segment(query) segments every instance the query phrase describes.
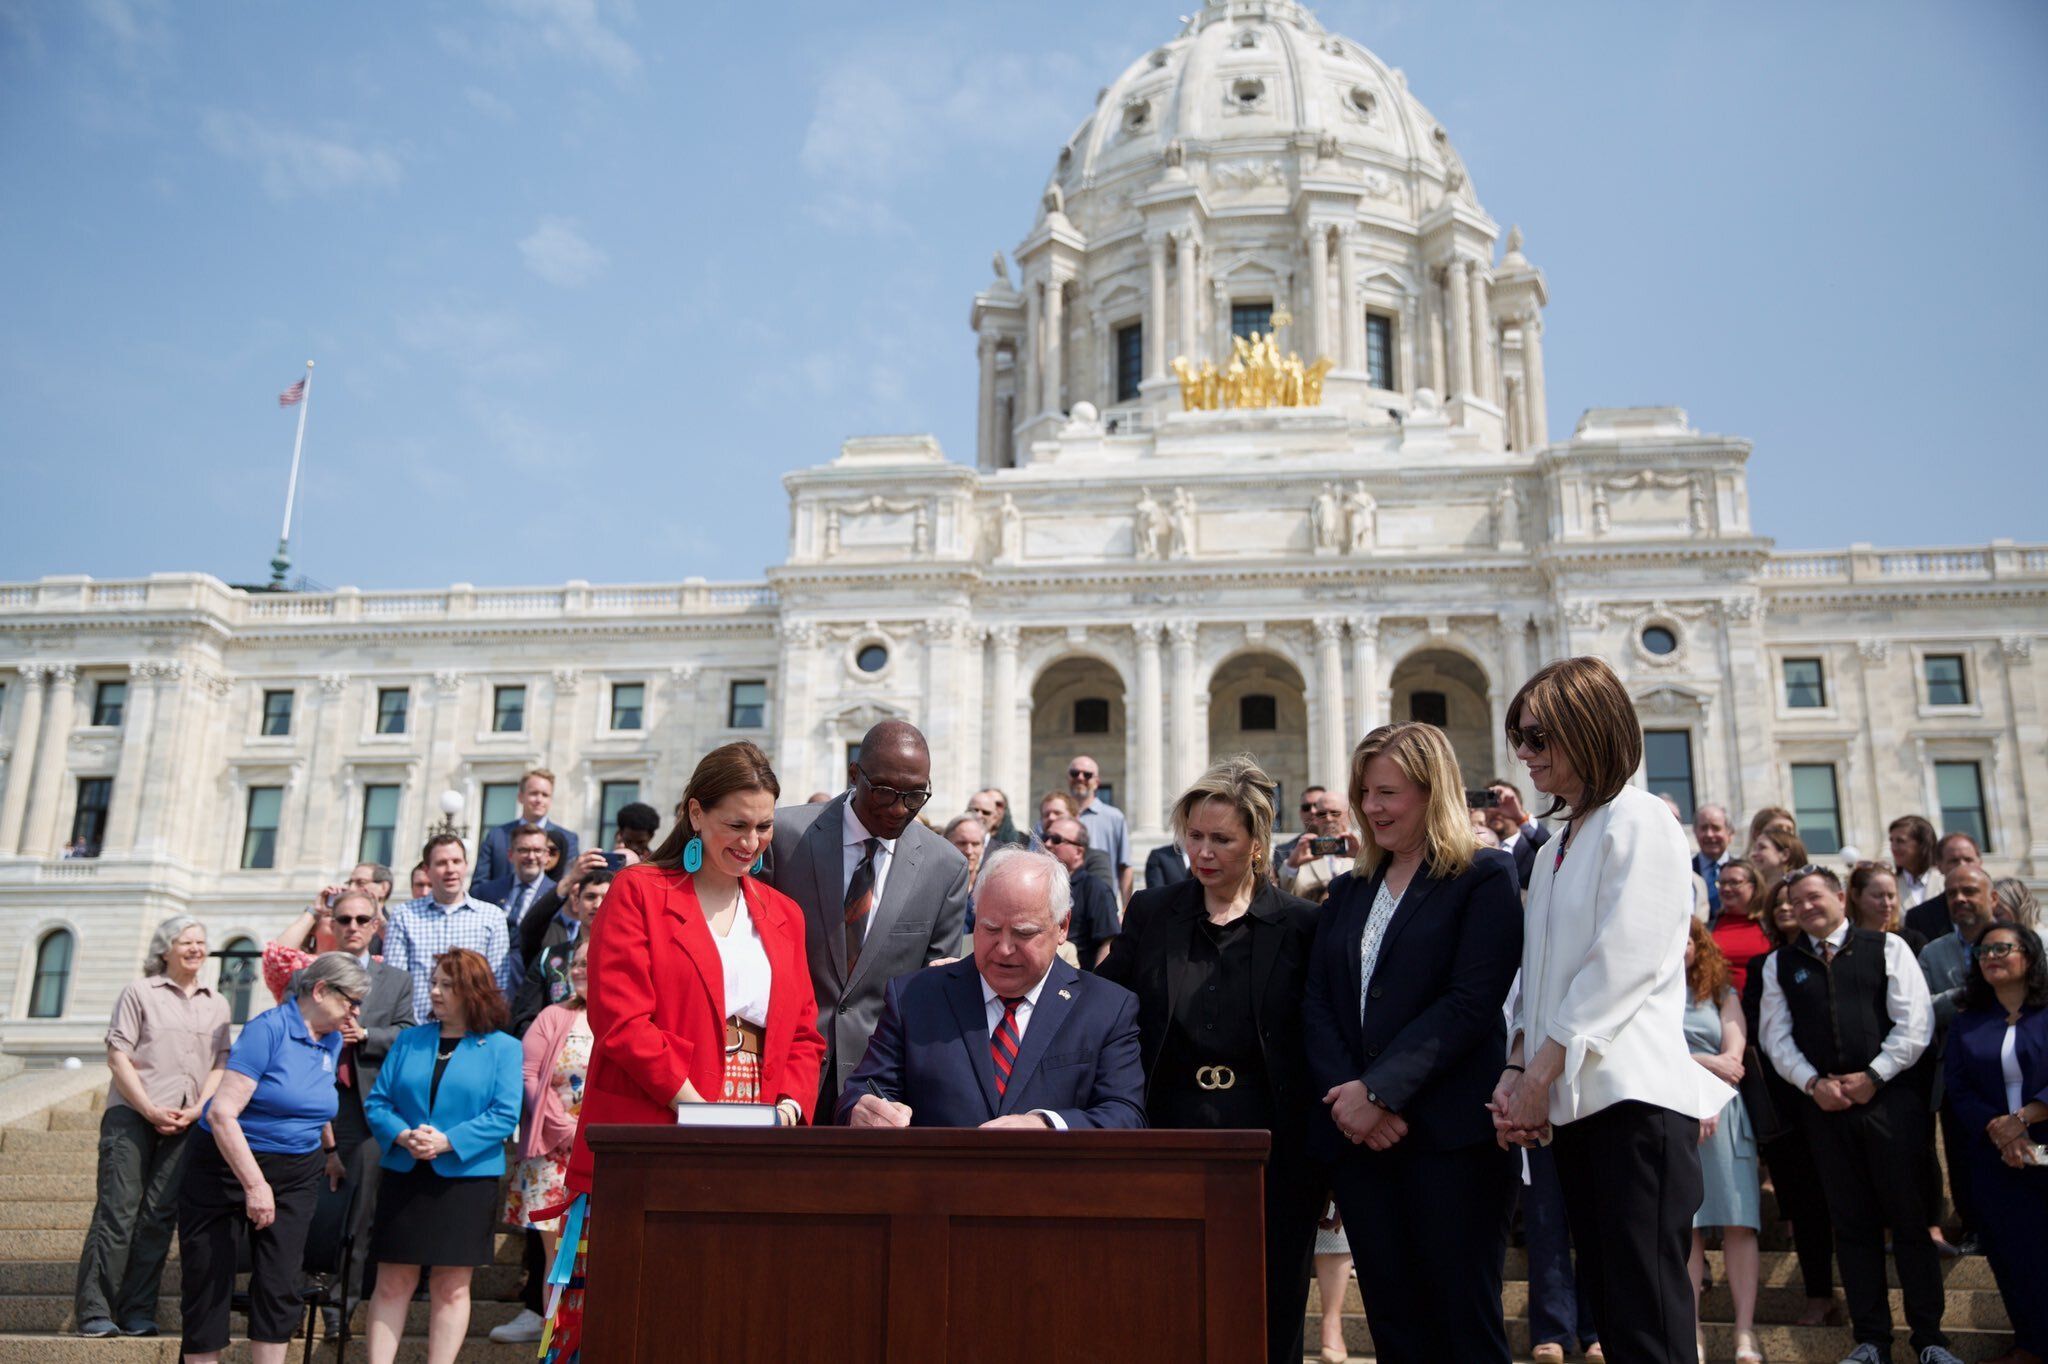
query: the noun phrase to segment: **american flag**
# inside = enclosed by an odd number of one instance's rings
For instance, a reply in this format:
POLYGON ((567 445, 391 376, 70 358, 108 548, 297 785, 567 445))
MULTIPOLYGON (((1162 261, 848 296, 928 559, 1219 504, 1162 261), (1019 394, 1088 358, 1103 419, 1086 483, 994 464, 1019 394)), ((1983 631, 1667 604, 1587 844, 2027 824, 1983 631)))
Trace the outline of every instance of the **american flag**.
POLYGON ((278 395, 278 403, 280 407, 289 407, 297 405, 304 400, 308 381, 303 377, 278 395))

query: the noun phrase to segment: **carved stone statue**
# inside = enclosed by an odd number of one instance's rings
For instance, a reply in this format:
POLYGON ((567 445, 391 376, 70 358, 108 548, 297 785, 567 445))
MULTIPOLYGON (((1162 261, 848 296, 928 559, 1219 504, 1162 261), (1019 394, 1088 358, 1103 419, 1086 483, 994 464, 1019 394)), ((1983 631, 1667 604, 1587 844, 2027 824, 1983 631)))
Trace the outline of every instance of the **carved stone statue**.
POLYGON ((1185 145, 1181 139, 1175 138, 1168 142, 1164 151, 1165 164, 1170 168, 1178 169, 1183 167, 1185 158, 1185 145))
POLYGON ((1363 553, 1373 548, 1376 542, 1377 502, 1361 481, 1345 496, 1346 524, 1346 549, 1348 553, 1363 553))
POLYGON ((1605 487, 1597 482, 1594 487, 1591 509, 1593 533, 1597 535, 1606 535, 1611 528, 1611 513, 1605 487))
POLYGON ((1047 216, 1064 213, 1064 192, 1058 182, 1054 181, 1048 185, 1043 197, 1043 206, 1047 216))
POLYGON ((828 509, 825 522, 824 553, 827 558, 839 553, 841 546, 841 535, 840 516, 837 509, 828 509))
POLYGON ((1513 482, 1504 482, 1496 496, 1494 507, 1496 542, 1502 545, 1519 544, 1521 537, 1521 508, 1513 482))
POLYGON ((1339 549, 1342 536, 1342 514, 1332 484, 1325 483, 1313 501, 1311 511, 1311 523, 1314 549, 1319 552, 1332 552, 1339 549))
POLYGON ((1005 560, 1019 560, 1022 556, 1023 524, 1021 514, 1015 506, 1012 495, 1005 493, 998 513, 999 533, 999 557, 1005 560))
POLYGON ((1142 491, 1134 512, 1134 538, 1136 557, 1142 560, 1156 560, 1164 557, 1164 545, 1168 532, 1166 512, 1152 497, 1148 487, 1142 491))
POLYGON ((1709 528, 1709 509, 1705 490, 1699 482, 1695 481, 1690 488, 1689 503, 1690 528, 1695 533, 1705 533, 1709 528))
POLYGON ((1194 499, 1184 488, 1176 487, 1173 494, 1170 524, 1170 541, 1169 558, 1186 558, 1194 555, 1196 534, 1194 499))
POLYGON ((926 504, 920 503, 916 508, 914 515, 912 553, 919 557, 929 554, 931 550, 930 512, 926 504))
POLYGON ((1013 289, 1014 285, 1011 279, 1006 256, 1001 250, 997 250, 993 256, 992 265, 995 283, 1005 289, 1013 289))
POLYGON ((1336 161, 1339 156, 1339 141, 1334 133, 1325 132, 1319 136, 1316 148, 1317 161, 1326 163, 1336 161))

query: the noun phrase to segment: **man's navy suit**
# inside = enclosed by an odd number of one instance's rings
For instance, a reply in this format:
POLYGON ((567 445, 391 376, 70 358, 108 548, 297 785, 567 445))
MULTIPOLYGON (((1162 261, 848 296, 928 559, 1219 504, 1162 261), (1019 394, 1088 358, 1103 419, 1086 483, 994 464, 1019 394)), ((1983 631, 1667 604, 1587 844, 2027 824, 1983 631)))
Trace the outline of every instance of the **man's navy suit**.
POLYGON ((899 977, 887 986, 883 1012, 861 1063, 846 1082, 835 1116, 843 1124, 862 1094, 871 1092, 911 1107, 915 1127, 975 1127, 999 1116, 1045 1110, 1056 1112, 1068 1128, 1143 1128, 1146 1124, 1136 996, 1121 987, 1055 959, 1033 1008, 1004 1094, 997 1095, 983 982, 972 958, 899 977))

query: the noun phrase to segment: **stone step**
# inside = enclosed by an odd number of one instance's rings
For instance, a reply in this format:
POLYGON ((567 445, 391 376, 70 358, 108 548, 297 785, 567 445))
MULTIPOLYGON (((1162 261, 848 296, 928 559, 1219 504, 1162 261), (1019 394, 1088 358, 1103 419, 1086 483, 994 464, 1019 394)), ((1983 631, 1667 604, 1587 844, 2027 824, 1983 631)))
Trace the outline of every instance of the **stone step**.
POLYGON ((53 1174, 97 1175, 97 1151, 94 1147, 73 1149, 60 1148, 31 1151, 18 1149, 0 1150, 0 1176, 37 1176, 53 1174))
MULTIPOLYGON (((1980 1254, 1941 1261, 1944 1284, 1949 1289, 1996 1290, 1996 1284, 1987 1259, 1980 1254)), ((1789 1251, 1765 1251, 1760 1254, 1759 1273, 1760 1288, 1799 1287, 1802 1282, 1795 1255, 1789 1251)), ((1527 1253, 1519 1248, 1509 1248, 1505 1276, 1510 1281, 1527 1281, 1527 1253)), ((1725 1261, 1720 1251, 1710 1250, 1705 1257, 1710 1277, 1714 1283, 1725 1283, 1726 1274, 1725 1261)), ((1895 1265, 1887 1258, 1890 1287, 1899 1288, 1895 1265)))
MULTIPOLYGON (((23 1295, 52 1295, 67 1296, 75 1292, 76 1260, 20 1260, 0 1262, 0 1296, 23 1295)), ((485 1266, 476 1271, 471 1292, 476 1299, 509 1300, 517 1294, 522 1272, 518 1257, 508 1262, 485 1266)), ((165 1300, 175 1300, 181 1287, 181 1261, 173 1257, 166 1266, 161 1285, 161 1294, 165 1300)))
MULTIPOLYGON (((0 1297, 0 1333, 61 1333, 75 1330, 72 1297, 68 1292, 62 1295, 21 1295, 0 1297)), ((517 1315, 521 1306, 515 1301, 473 1299, 468 1335, 480 1336, 517 1315)), ((175 1337, 181 1328, 182 1316, 178 1300, 174 1297, 160 1300, 156 1322, 164 1333, 175 1337)), ((406 1335, 424 1335, 427 1328, 429 1304, 417 1301, 409 1306, 406 1335)), ((361 1334, 367 1326, 367 1309, 359 1306, 354 1316, 354 1333, 361 1334)), ((230 1327, 232 1337, 243 1337, 247 1329, 246 1319, 237 1313, 230 1327)), ((5 1347, 0 1345, 0 1360, 7 1357, 5 1347)))
POLYGON ((19 1127, 0 1129, 0 1152, 12 1153, 17 1152, 77 1151, 90 1153, 96 1150, 98 1138, 96 1123, 92 1129, 50 1131, 19 1127))
POLYGON ((86 1131, 97 1133, 101 1127, 102 1111, 95 1108, 57 1108, 49 1111, 47 1131, 86 1131))
POLYGON ((0 1202, 0 1231, 22 1229, 83 1230, 89 1225, 94 1206, 91 1200, 47 1200, 38 1202, 0 1202))
MULTIPOLYGON (((2011 1328, 2001 1295, 1994 1289, 1958 1289, 1951 1286, 1945 1296, 1944 1320, 1950 1327, 2009 1332, 2011 1328)), ((1807 1303, 1802 1289, 1762 1288, 1759 1292, 1755 1315, 1758 1322, 1791 1325, 1804 1311, 1807 1303)), ((1703 1321, 1729 1323, 1733 1321, 1733 1298, 1726 1285, 1717 1283, 1702 1296, 1700 1312, 1703 1321)), ((1508 1281, 1503 1288, 1503 1311, 1509 1319, 1527 1319, 1529 1289, 1525 1281, 1508 1281)), ((1344 1315, 1362 1315, 1364 1308, 1355 1278, 1348 1283, 1341 1311, 1344 1315)), ((1312 1285, 1309 1296, 1309 1315, 1312 1322, 1322 1312, 1320 1291, 1312 1285)), ((1895 1288, 1890 1295, 1895 1318, 1904 1321, 1903 1295, 1895 1288)))
MULTIPOLYGON (((34 1364, 180 1364, 179 1341, 175 1334, 151 1339, 123 1338, 92 1340, 64 1334, 38 1333, 30 1334, 0 1334, 0 1361, 30 1361, 34 1364)), ((479 1337, 465 1342, 458 1354, 459 1364, 532 1364, 538 1350, 534 1344, 499 1345, 479 1337)), ((428 1364, 427 1344, 423 1337, 402 1340, 397 1355, 398 1364, 428 1364)), ((251 1354, 246 1340, 236 1339, 222 1354, 223 1364, 250 1364, 251 1354)), ((344 1364, 367 1364, 367 1344, 356 1338, 343 1356, 344 1364)), ((305 1345, 301 1339, 286 1353, 289 1360, 298 1361, 305 1345)), ((331 1348, 315 1352, 322 1364, 335 1358, 331 1348)))
MULTIPOLYGON (((82 1251, 86 1230, 81 1226, 75 1228, 10 1231, 0 1236, 0 1263, 11 1261, 69 1261, 75 1264, 82 1251)), ((522 1237, 501 1231, 495 1241, 495 1263, 519 1265, 522 1254, 522 1237)), ((174 1237, 170 1252, 173 1261, 179 1256, 178 1246, 174 1237)))
POLYGON ((96 1171, 28 1174, 0 1173, 0 1203, 17 1202, 39 1202, 52 1200, 90 1202, 96 1198, 97 1188, 96 1171))
MULTIPOLYGON (((1761 1351, 1772 1364, 1835 1364, 1853 1348, 1853 1338, 1847 1328, 1811 1328, 1760 1325, 1756 1332, 1761 1351)), ((2012 1337, 2004 1332, 1946 1328, 1952 1350, 1967 1364, 1981 1364, 2009 1350, 2012 1337)), ((1733 1359, 1734 1339, 1732 1326, 1709 1323, 1704 1330, 1709 1364, 1722 1364, 1733 1359)), ((1372 1356, 1371 1340, 1362 1317, 1344 1317, 1346 1345, 1354 1359, 1372 1356)), ((1512 1320, 1507 1323, 1510 1347, 1517 1359, 1527 1359, 1531 1343, 1526 1321, 1512 1320)), ((1312 1344, 1319 1339, 1319 1326, 1311 1317, 1306 1339, 1312 1344)), ((1901 1328, 1897 1356, 1904 1358, 1904 1332, 1901 1328)))

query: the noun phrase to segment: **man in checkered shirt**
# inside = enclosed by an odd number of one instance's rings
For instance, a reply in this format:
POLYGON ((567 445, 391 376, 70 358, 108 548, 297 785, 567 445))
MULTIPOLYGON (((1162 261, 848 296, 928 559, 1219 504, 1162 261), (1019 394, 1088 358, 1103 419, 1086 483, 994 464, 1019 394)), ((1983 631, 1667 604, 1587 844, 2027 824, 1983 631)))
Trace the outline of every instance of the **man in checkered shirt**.
POLYGON ((424 1020, 431 1018, 430 986, 435 964, 440 954, 462 947, 483 955, 508 998, 515 986, 504 910, 467 894, 469 864, 462 840, 455 834, 438 834, 428 841, 423 856, 429 883, 428 895, 402 904, 391 912, 384 936, 384 963, 407 970, 412 976, 415 1017, 424 1020))

